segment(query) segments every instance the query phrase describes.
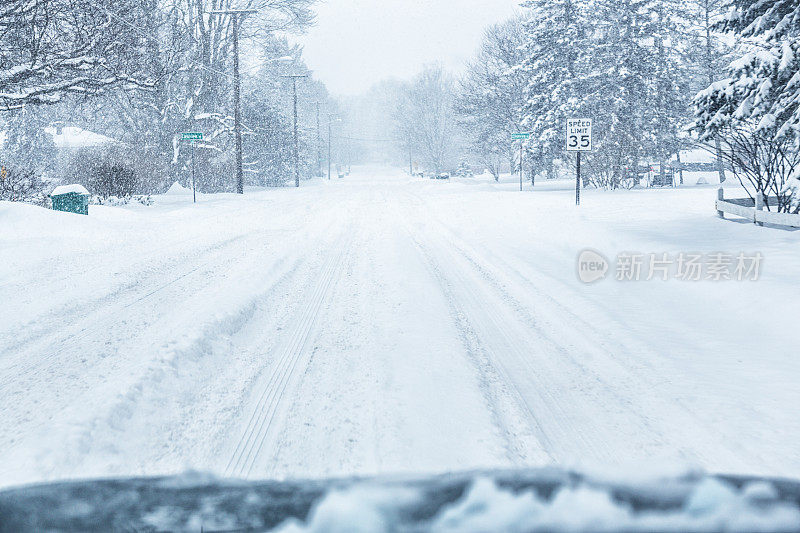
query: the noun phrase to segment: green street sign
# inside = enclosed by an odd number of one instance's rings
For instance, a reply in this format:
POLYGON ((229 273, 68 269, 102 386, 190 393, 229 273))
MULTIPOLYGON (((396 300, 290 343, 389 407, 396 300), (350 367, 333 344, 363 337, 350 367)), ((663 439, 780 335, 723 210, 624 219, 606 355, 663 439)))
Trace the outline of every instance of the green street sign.
POLYGON ((511 136, 512 140, 529 140, 531 135, 530 133, 526 132, 522 133, 512 133, 511 136))
POLYGON ((196 141, 203 140, 203 132, 183 132, 181 135, 181 139, 185 141, 196 141))

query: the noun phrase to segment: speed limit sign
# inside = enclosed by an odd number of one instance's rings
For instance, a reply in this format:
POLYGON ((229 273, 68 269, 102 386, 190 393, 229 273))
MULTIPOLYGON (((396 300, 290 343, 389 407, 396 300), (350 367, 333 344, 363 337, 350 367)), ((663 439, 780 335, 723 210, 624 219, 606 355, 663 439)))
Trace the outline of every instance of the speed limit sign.
POLYGON ((592 151, 592 119, 581 118, 579 119, 567 119, 566 134, 566 150, 578 152, 585 151, 592 151))
POLYGON ((581 171, 581 152, 592 152, 592 119, 584 118, 572 119, 567 119, 566 130, 566 150, 569 152, 577 152, 576 157, 576 205, 580 205, 581 171))

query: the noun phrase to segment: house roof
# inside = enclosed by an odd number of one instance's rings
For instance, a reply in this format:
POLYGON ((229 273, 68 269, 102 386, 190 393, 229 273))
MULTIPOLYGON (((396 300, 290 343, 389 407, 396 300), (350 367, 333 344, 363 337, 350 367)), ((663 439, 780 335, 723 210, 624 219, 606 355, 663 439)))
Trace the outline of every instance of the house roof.
POLYGON ((61 134, 58 134, 55 127, 49 127, 45 128, 45 132, 52 135, 55 146, 60 149, 65 148, 78 148, 101 145, 116 142, 115 140, 107 136, 77 127, 71 126, 64 126, 61 130, 61 134))

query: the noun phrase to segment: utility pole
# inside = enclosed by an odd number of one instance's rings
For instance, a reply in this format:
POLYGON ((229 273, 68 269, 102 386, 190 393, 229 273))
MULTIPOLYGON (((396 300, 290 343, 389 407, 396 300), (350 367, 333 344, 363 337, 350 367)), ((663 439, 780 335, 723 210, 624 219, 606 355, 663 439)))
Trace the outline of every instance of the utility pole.
POLYGON ((230 15, 232 23, 233 42, 234 100, 234 122, 236 165, 236 188, 238 194, 243 194, 244 188, 242 153, 240 90, 239 53, 238 37, 239 23, 239 16, 256 13, 256 10, 213 10, 208 13, 215 15, 230 15))
POLYGON ((334 114, 328 113, 328 144, 327 148, 328 174, 328 180, 332 179, 331 178, 331 165, 332 167, 331 158, 331 154, 332 132, 332 123, 335 121, 340 123, 341 119, 334 120, 334 114))
POLYGON ((328 151, 327 155, 328 167, 328 180, 332 179, 331 178, 331 148, 332 126, 332 122, 329 117, 328 126, 328 151))
POLYGON ((320 103, 318 100, 316 103, 316 115, 317 137, 317 176, 322 176, 322 168, 321 139, 320 114, 320 103))
POLYGON ((193 140, 191 143, 191 163, 192 167, 191 171, 192 181, 193 203, 196 203, 196 195, 195 172, 195 143, 193 140))
POLYGON ((293 94, 293 106, 294 128, 294 149, 295 171, 295 187, 299 187, 300 183, 299 141, 298 126, 297 94, 297 87, 296 83, 298 78, 305 78, 309 75, 284 75, 283 78, 287 78, 292 80, 293 94))
POLYGON ((577 150, 576 169, 576 205, 580 206, 580 200, 581 178, 581 152, 577 150))

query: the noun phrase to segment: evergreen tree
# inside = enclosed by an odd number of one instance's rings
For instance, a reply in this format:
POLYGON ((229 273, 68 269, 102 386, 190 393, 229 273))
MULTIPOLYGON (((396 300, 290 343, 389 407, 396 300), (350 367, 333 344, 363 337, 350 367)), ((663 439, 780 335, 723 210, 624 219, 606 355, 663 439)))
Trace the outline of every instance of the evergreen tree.
POLYGON ((584 57, 579 82, 585 95, 582 101, 583 112, 594 119, 595 151, 590 160, 596 183, 612 188, 635 183, 640 158, 649 156, 647 149, 653 146, 651 129, 657 121, 654 106, 655 96, 652 76, 656 69, 656 61, 651 49, 646 46, 650 21, 649 0, 595 0, 592 6, 595 17, 592 22, 593 44, 591 52, 584 57))
POLYGON ((759 0, 735 0, 731 4, 729 13, 720 25, 722 29, 734 33, 743 40, 744 54, 730 64, 727 79, 712 84, 697 96, 697 124, 706 139, 733 121, 752 121, 757 131, 770 135, 777 139, 784 137, 798 138, 800 127, 800 59, 797 54, 800 47, 800 3, 795 0, 781 0, 770 2, 759 0))
POLYGON ((712 83, 695 97, 696 128, 702 139, 707 141, 722 135, 727 147, 723 154, 739 180, 750 185, 749 194, 765 196, 774 195, 778 198, 778 211, 797 211, 800 207, 800 191, 798 146, 800 142, 800 57, 800 2, 787 0, 768 2, 761 0, 734 0, 719 27, 739 37, 743 54, 729 65, 725 79, 712 83))
POLYGON ((530 152, 542 165, 551 168, 552 160, 563 156, 564 129, 567 117, 581 112, 582 104, 578 97, 580 91, 578 85, 585 54, 589 46, 590 27, 586 3, 573 0, 528 0, 521 5, 529 9, 525 26, 527 37, 523 48, 526 58, 519 67, 529 74, 526 101, 523 112, 523 127, 532 133, 530 152))

